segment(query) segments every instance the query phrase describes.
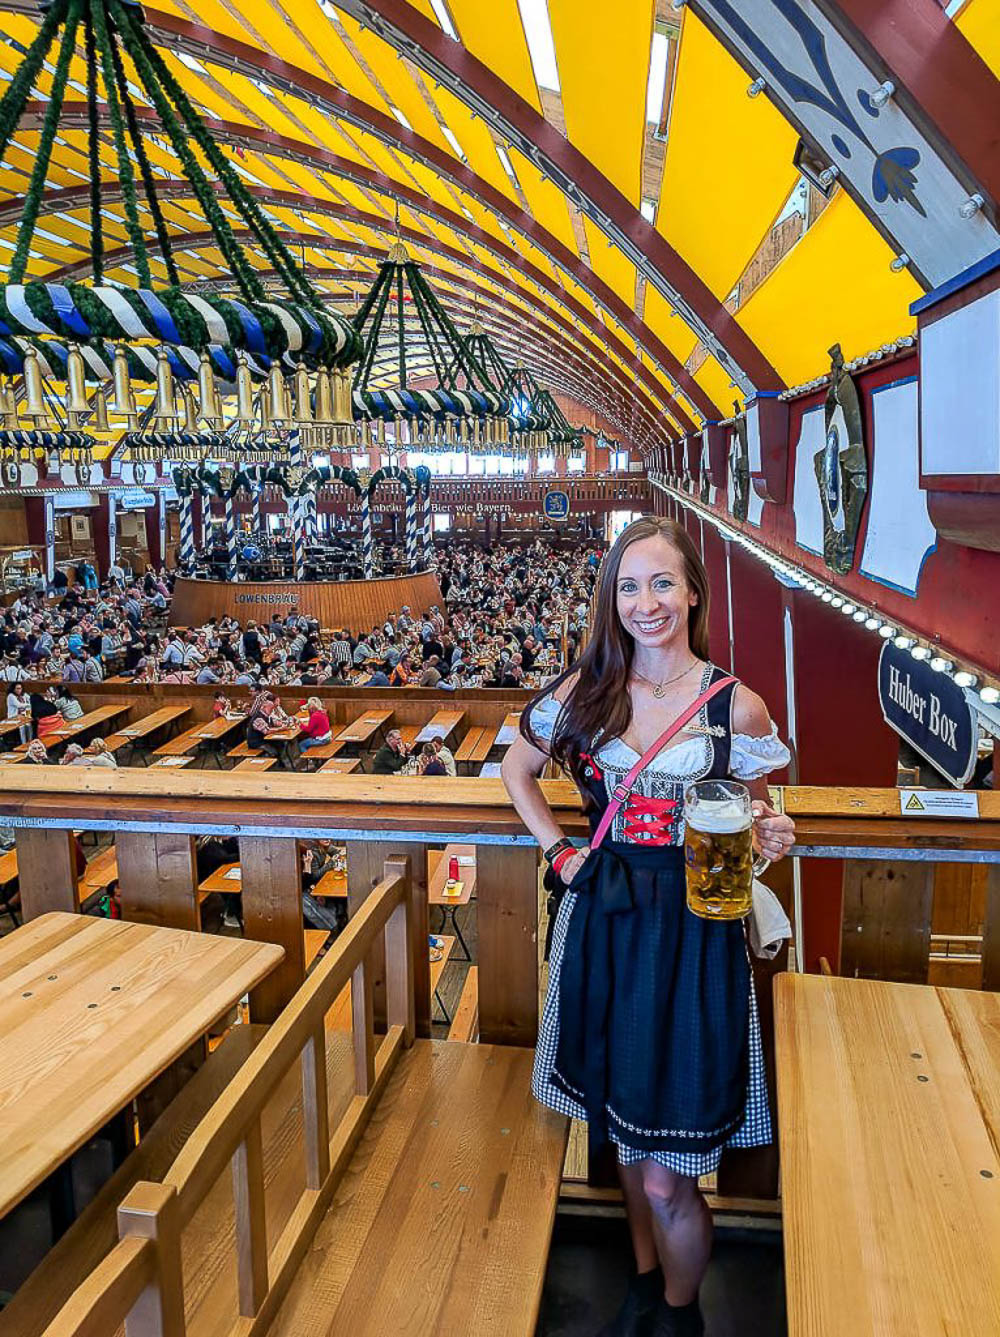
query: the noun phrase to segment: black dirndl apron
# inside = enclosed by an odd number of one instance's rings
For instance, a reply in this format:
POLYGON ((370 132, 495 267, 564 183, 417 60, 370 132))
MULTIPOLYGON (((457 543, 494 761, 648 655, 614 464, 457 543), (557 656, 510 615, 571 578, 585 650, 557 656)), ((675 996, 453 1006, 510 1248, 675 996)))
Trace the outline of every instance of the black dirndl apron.
MULTIPOLYGON (((743 921, 713 922, 696 916, 686 908, 683 847, 605 841, 590 855, 569 889, 578 894, 568 925, 559 981, 559 1037, 551 1081, 586 1110, 592 1146, 613 1139, 629 1147, 652 1152, 707 1152, 726 1143, 744 1122, 749 1079, 750 972, 743 921)), ((713 763, 703 779, 726 775, 730 743, 728 736, 714 740, 713 763)), ((708 714, 728 720, 729 691, 710 704, 708 714)), ((608 798, 602 782, 587 789, 599 807, 594 824, 608 798)))

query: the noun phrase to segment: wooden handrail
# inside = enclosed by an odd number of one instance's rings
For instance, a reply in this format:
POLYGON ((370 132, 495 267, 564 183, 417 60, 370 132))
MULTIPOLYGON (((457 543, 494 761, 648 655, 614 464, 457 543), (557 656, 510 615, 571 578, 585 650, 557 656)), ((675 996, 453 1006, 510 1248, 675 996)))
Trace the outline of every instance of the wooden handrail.
MULTIPOLYGON (((209 1187, 213 1184, 288 1070, 323 1026, 325 1014, 331 1008, 398 908, 405 909, 409 880, 395 872, 377 886, 316 967, 238 1073, 188 1139, 164 1180, 177 1189, 182 1224, 187 1224, 209 1187)), ((412 1032, 403 1037, 407 1047, 413 1040, 412 1032)))
POLYGON ((153 1280, 155 1273, 155 1245, 151 1240, 132 1236, 121 1240, 94 1269, 66 1302, 44 1331, 43 1337, 105 1337, 116 1330, 153 1280))
POLYGON ((411 965, 411 881, 409 859, 387 860, 382 880, 234 1078, 193 1131, 161 1184, 137 1182, 119 1208, 120 1242, 74 1294, 44 1332, 43 1337, 105 1337, 126 1321, 128 1337, 185 1337, 180 1235, 230 1163, 233 1179, 239 1312, 230 1329, 245 1337, 264 1332, 285 1294, 402 1049, 414 1043, 414 1001, 411 965), (267 1247, 261 1115, 270 1096, 300 1058, 302 1062, 303 1134, 306 1166, 305 1185, 273 1249, 267 1247), (356 1062, 355 1094, 336 1127, 330 1130, 326 1087, 325 1016, 352 977, 363 996, 366 964, 381 934, 385 941, 388 1006, 388 1030, 376 1051, 369 1013, 366 1024, 355 1007, 353 1028, 356 1062))

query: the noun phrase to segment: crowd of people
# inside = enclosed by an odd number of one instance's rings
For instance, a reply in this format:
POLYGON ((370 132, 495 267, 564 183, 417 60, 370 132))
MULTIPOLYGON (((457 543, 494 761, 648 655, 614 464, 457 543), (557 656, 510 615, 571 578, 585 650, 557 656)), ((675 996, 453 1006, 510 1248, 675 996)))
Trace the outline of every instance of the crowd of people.
POLYGON ((0 636, 0 676, 8 685, 8 719, 23 713, 26 738, 34 693, 18 693, 15 686, 39 679, 59 680, 68 686, 98 683, 113 675, 134 681, 265 688, 349 685, 430 687, 448 689, 472 686, 531 687, 574 660, 586 622, 600 554, 591 546, 559 554, 542 544, 486 550, 455 540, 438 552, 437 571, 445 605, 414 610, 407 606, 360 635, 338 630, 325 634, 315 621, 297 612, 275 613, 267 623, 212 617, 201 628, 171 629, 166 626, 173 577, 148 566, 141 578, 129 579, 121 566, 113 566, 104 583, 68 586, 55 597, 24 593, 4 610, 0 636))

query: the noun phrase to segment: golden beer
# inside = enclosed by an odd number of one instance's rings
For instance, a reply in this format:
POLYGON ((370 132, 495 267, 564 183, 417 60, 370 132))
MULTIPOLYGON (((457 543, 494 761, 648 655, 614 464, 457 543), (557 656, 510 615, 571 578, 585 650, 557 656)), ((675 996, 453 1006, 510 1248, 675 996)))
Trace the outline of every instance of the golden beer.
POLYGON ((751 911, 754 856, 752 845, 752 816, 749 793, 744 786, 728 781, 703 781, 690 786, 685 797, 685 838, 686 894, 688 908, 699 917, 725 921, 743 918, 751 911))

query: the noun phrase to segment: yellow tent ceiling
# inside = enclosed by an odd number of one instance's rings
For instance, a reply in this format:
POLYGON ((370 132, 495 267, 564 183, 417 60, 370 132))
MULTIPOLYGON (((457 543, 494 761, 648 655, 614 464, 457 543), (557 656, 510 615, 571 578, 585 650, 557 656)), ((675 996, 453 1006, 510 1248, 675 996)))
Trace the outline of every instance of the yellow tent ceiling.
MULTIPOLYGON (((507 348, 519 348, 537 378, 623 419, 622 400, 643 395, 644 433, 729 413, 735 393, 729 373, 698 347, 698 338, 672 305, 561 188, 470 106, 328 0, 150 0, 145 16, 170 67, 198 108, 221 123, 215 132, 259 199, 340 308, 348 310, 394 237, 394 217, 462 330, 476 311, 488 312, 507 348), (211 33, 200 47, 160 27, 194 22, 211 33)), ((740 280, 769 242, 798 179, 791 160, 798 134, 766 98, 746 99, 747 76, 689 8, 678 12, 661 0, 612 5, 590 0, 418 0, 414 7, 436 24, 444 6, 457 41, 638 208, 717 299, 736 307, 736 321, 788 385, 821 373, 834 340, 852 357, 913 329, 907 306, 919 291, 909 274, 889 273, 890 248, 842 190, 744 300, 740 280), (540 85, 521 14, 540 9, 548 14, 555 65, 540 85), (664 105, 647 121, 647 87, 654 34, 671 42, 664 105)), ((46 189, 84 188, 73 205, 44 201, 29 264, 29 277, 88 276, 87 133, 78 116, 56 143, 46 189)), ((194 197, 178 183, 179 165, 159 125, 148 152, 159 180, 175 187, 162 202, 183 282, 225 281, 226 265, 216 245, 198 240, 208 229, 194 197)), ((39 137, 38 116, 14 135, 0 183, 0 268, 10 256, 39 137)), ((103 124, 99 160, 110 193, 104 220, 111 278, 134 283, 113 138, 103 124)), ((1000 67, 1000 0, 969 0, 955 15, 959 28, 995 71, 1000 67)), ((19 0, 0 0, 0 75, 8 81, 37 28, 19 0)), ((67 102, 82 105, 86 66, 78 51, 67 102)), ((44 102, 52 83, 54 51, 35 85, 44 102)), ((153 252, 154 281, 166 283, 166 268, 153 252)), ((249 261, 264 272, 269 265, 248 243, 249 261)), ((152 219, 140 196, 142 224, 153 235, 152 219)))

